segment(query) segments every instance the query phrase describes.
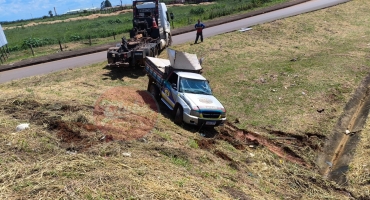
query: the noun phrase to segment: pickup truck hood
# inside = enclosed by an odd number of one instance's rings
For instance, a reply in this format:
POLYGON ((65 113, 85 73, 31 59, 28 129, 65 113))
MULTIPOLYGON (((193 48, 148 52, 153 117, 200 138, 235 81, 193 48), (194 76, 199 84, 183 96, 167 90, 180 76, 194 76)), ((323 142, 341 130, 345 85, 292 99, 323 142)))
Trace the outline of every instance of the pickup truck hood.
POLYGON ((210 95, 197 94, 187 93, 183 93, 183 96, 188 100, 192 107, 196 106, 201 110, 223 110, 224 108, 222 105, 214 96, 210 95))

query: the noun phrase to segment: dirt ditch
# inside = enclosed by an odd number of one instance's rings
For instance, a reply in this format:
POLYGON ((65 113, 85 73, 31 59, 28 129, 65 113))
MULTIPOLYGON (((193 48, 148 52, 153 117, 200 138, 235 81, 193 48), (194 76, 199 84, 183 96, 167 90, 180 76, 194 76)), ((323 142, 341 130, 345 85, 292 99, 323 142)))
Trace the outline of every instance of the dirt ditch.
MULTIPOLYGON (((219 133, 212 139, 204 139, 198 141, 198 146, 203 149, 211 149, 217 142, 217 140, 222 140, 227 142, 232 145, 235 149, 242 150, 249 148, 253 149, 262 146, 266 148, 278 156, 286 160, 300 165, 309 168, 310 168, 315 164, 306 161, 302 155, 305 153, 300 149, 303 147, 308 147, 314 151, 317 151, 320 147, 316 144, 319 144, 319 140, 321 140, 325 137, 323 136, 312 134, 307 134, 306 136, 302 136, 276 131, 268 131, 269 136, 261 135, 258 133, 240 129, 236 127, 230 123, 227 123, 224 127, 220 128, 219 133)), ((215 152, 216 155, 225 160, 229 161, 230 160, 219 152, 215 152)))
POLYGON ((329 179, 334 181, 341 185, 347 185, 346 174, 349 168, 349 163, 353 157, 357 144, 360 139, 360 135, 369 113, 370 105, 370 73, 363 81, 355 92, 354 95, 346 105, 343 113, 333 130, 333 135, 329 139, 325 145, 322 152, 318 155, 317 163, 320 169, 320 173, 329 179))

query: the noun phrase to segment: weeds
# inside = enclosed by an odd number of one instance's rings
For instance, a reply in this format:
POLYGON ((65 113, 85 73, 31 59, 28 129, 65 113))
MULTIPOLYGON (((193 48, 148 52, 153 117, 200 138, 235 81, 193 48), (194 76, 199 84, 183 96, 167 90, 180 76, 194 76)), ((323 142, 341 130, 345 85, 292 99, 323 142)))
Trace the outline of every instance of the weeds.
MULTIPOLYGON (((221 140, 217 138, 207 139, 174 125, 169 113, 162 111, 155 129, 145 140, 109 140, 109 135, 93 127, 98 121, 93 107, 100 104, 97 99, 109 93, 113 87, 126 87, 145 92, 148 80, 144 75, 134 78, 124 75, 124 84, 109 75, 113 70, 104 68, 106 63, 99 63, 94 65, 1 84, 0 109, 1 154, 0 179, 2 184, 0 198, 5 199, 20 198, 35 199, 46 198, 55 199, 66 198, 79 199, 83 198, 148 199, 280 199, 350 199, 348 192, 318 175, 315 169, 292 163, 277 156, 261 145, 238 149, 233 141, 221 140), (39 120, 31 118, 31 132, 22 131, 12 135, 18 122, 30 119, 32 113, 44 114, 39 120), (65 143, 60 136, 62 131, 71 135, 77 132, 86 139, 65 143), (31 172, 30 167, 36 164, 39 169, 31 172), (122 152, 130 152, 131 157, 123 156, 122 152), (207 140, 207 147, 199 141, 207 140), (77 152, 78 146, 85 148, 77 152), (23 148, 20 152, 16 147, 23 148)), ((311 146, 320 146, 331 131, 352 93, 369 70, 369 61, 365 59, 367 54, 366 39, 369 32, 366 25, 368 1, 360 0, 266 24, 260 25, 245 33, 234 32, 216 36, 197 46, 187 44, 176 46, 176 49, 205 56, 203 75, 209 79, 215 96, 227 107, 229 122, 239 119, 235 126, 259 133, 264 139, 274 139, 275 144, 287 147, 307 162, 314 163, 316 151, 311 146), (317 133, 322 135, 309 143, 293 143, 289 139, 280 144, 276 136, 264 137, 270 133, 265 130, 274 130, 307 138, 307 133, 317 133), (327 29, 335 30, 329 39, 327 29), (299 23, 307 23, 306 28, 300 28, 299 23), (326 19, 325 27, 322 21, 316 19, 326 19), (325 108, 324 113, 316 111, 325 108), (216 47, 221 50, 212 51, 216 47)), ((361 134, 361 141, 348 175, 350 185, 346 188, 357 198, 369 199, 368 169, 369 141, 367 125, 361 134)), ((134 122, 141 125, 147 120, 134 122)), ((123 93, 132 97, 134 93, 123 93)), ((116 102, 124 101, 120 98, 116 102)))

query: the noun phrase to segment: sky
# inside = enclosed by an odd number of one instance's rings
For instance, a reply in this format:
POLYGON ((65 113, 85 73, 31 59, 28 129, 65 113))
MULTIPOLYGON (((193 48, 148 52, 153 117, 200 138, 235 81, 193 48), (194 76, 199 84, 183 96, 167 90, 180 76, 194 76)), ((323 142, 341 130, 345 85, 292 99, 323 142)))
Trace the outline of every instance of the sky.
MULTIPOLYGON (((65 14, 67 11, 79 9, 83 9, 96 7, 100 8, 100 5, 103 0, 0 0, 0 22, 9 21, 14 21, 24 19, 39 18, 45 16, 49 16, 49 11, 52 11, 54 15, 54 6, 57 14, 65 14)), ((108 0, 111 2, 112 6, 121 5, 121 0, 108 0)), ((132 4, 132 0, 122 0, 122 4, 132 4)))

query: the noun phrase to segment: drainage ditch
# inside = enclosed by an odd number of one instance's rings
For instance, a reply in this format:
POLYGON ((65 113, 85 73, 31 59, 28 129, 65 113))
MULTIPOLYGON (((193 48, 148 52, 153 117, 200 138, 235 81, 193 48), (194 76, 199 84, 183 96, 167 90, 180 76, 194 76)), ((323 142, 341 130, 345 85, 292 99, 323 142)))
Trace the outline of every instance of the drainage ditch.
POLYGON ((349 165, 355 153, 356 147, 360 139, 360 135, 365 124, 369 113, 370 105, 370 73, 364 80, 355 92, 354 96, 352 98, 346 105, 343 113, 333 130, 333 134, 325 144, 322 152, 318 155, 317 162, 321 174, 331 180, 336 182, 340 185, 347 185, 346 173, 349 169, 349 165))

